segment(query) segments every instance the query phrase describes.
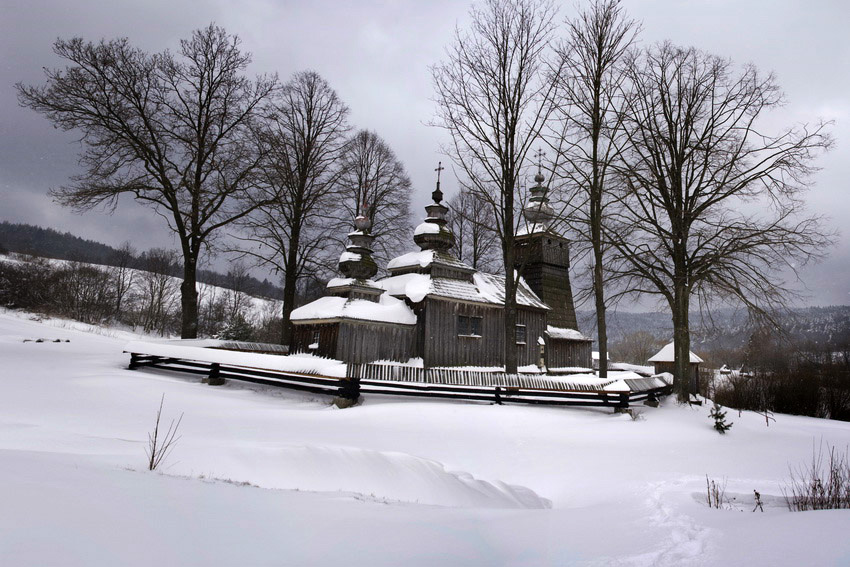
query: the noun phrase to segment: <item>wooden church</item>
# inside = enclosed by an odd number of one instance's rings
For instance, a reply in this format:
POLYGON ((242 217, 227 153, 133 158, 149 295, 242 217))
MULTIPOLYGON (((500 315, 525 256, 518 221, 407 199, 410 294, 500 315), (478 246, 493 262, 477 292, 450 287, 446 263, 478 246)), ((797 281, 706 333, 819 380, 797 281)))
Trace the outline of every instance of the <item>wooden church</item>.
MULTIPOLYGON (((492 367, 504 365, 504 277, 477 271, 453 256, 454 236, 447 226, 448 209, 442 202, 439 179, 432 195, 433 202, 426 206, 427 217, 414 231, 413 240, 419 249, 392 259, 387 265, 388 277, 375 281, 378 267, 371 256, 370 220, 362 216, 355 219, 355 230, 348 235, 350 243, 340 257, 339 268, 344 277, 332 279, 327 285, 328 295, 294 310, 291 316, 294 329, 290 352, 307 352, 352 363, 420 359, 424 368, 462 366, 492 367)), ((591 341, 578 332, 569 276, 569 240, 552 229, 553 212, 547 200, 543 174, 538 172, 530 201, 523 212, 526 222, 516 237, 516 268, 520 276, 516 297, 517 309, 515 344, 519 368, 540 365, 541 358, 549 372, 568 372, 591 368, 591 341)))

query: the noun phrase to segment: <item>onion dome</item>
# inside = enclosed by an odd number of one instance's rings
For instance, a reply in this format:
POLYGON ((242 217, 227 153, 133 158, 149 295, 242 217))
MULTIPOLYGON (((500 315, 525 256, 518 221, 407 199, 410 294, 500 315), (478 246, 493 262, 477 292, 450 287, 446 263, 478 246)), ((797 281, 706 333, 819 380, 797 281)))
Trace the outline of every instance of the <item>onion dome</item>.
POLYGON ((359 280, 366 280, 374 276, 378 270, 377 265, 371 256, 372 251, 371 247, 374 237, 368 233, 371 228, 371 221, 368 217, 361 215, 354 219, 355 230, 348 234, 349 244, 341 255, 339 261, 340 272, 346 277, 359 280))
POLYGON ((447 251, 453 247, 455 243, 454 234, 446 227, 449 208, 441 203, 443 195, 440 189, 440 182, 438 177, 436 188, 432 195, 434 202, 425 207, 427 215, 425 221, 417 226, 414 232, 414 242, 423 250, 447 251))
POLYGON ((535 175, 534 180, 536 184, 530 191, 531 197, 524 208, 523 213, 528 224, 532 226, 538 225, 544 228, 548 228, 554 216, 554 211, 549 204, 547 195, 548 189, 543 183, 546 180, 539 168, 538 173, 535 175))

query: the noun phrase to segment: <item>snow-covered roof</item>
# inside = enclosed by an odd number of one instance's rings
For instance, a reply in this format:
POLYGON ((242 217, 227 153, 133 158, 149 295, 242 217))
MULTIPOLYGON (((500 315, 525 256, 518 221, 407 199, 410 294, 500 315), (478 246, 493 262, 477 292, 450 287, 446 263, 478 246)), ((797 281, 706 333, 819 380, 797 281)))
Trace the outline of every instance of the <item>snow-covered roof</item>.
MULTIPOLYGON (((647 360, 650 362, 674 362, 675 353, 674 350, 674 343, 672 342, 663 347, 660 351, 647 360)), ((705 361, 689 350, 690 359, 689 363, 701 363, 705 361)))
POLYGON ((559 339, 565 339, 586 341, 591 340, 577 330, 552 326, 547 326, 547 330, 546 332, 550 338, 559 339))
POLYGON ((385 293, 381 295, 378 302, 374 302, 360 299, 349 299, 344 297, 330 296, 320 298, 293 311, 290 317, 292 321, 306 321, 336 319, 349 319, 412 325, 416 323, 416 316, 408 306, 402 301, 385 293))
MULTIPOLYGON (((474 280, 480 291, 488 296, 492 302, 504 304, 505 294, 504 277, 502 276, 478 272, 474 274, 474 280)), ((519 305, 535 307, 548 310, 551 308, 541 301, 528 285, 523 278, 518 278, 518 283, 516 295, 517 304, 519 305)))
MULTIPOLYGON (((473 274, 473 282, 438 277, 434 278, 427 274, 414 273, 392 276, 381 280, 375 283, 387 290, 388 294, 397 297, 406 297, 415 302, 419 302, 428 296, 480 303, 503 305, 505 293, 504 288, 504 280, 499 276, 480 273, 473 274)), ((535 307, 543 309, 549 309, 531 290, 521 278, 517 291, 517 305, 535 307)))
POLYGON ((390 260, 387 265, 387 269, 391 271, 397 269, 412 267, 426 268, 434 264, 438 264, 458 268, 472 272, 473 268, 447 253, 434 250, 424 250, 407 253, 390 260))

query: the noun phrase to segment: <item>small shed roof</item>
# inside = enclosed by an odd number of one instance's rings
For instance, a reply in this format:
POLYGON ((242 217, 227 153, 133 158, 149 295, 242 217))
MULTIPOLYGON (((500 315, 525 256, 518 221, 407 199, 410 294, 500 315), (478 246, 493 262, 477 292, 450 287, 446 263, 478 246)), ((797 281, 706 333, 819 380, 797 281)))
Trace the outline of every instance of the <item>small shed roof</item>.
MULTIPOLYGON (((650 362, 674 362, 675 356, 674 345, 673 341, 663 347, 660 351, 647 360, 650 362)), ((705 361, 691 351, 689 351, 690 358, 689 363, 701 363, 705 361)))
POLYGON ((550 338, 559 339, 565 339, 583 341, 588 341, 592 340, 585 336, 576 329, 562 328, 554 326, 548 325, 546 332, 550 338))

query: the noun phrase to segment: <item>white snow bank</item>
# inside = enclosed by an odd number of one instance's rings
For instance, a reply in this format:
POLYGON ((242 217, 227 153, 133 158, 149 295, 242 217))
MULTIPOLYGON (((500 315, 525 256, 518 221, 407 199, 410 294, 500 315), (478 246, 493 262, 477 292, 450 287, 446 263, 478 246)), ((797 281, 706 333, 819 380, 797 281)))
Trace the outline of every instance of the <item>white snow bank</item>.
MULTIPOLYGON (((451 507, 496 508, 549 508, 550 503, 527 488, 478 479, 467 473, 447 470, 441 463, 400 452, 371 450, 362 448, 309 445, 303 446, 247 447, 235 453, 222 456, 216 463, 216 474, 238 481, 247 480, 265 488, 306 490, 320 492, 354 492, 394 501, 451 507)), ((195 461, 195 455, 184 449, 181 453, 181 460, 195 461)))
POLYGON ((172 341, 131 341, 123 347, 124 352, 136 353, 237 366, 260 368, 279 371, 320 375, 341 378, 346 376, 346 365, 341 361, 319 357, 309 354, 296 354, 284 356, 222 350, 189 344, 183 344, 182 339, 172 341))
POLYGON ((0 514, 0 562, 18 567, 49 565, 80 567, 175 565, 348 565, 427 567, 442 565, 624 565, 636 566, 845 565, 850 554, 850 509, 793 513, 781 505, 781 488, 791 466, 807 465, 821 440, 840 449, 850 444, 850 423, 778 414, 767 428, 763 415, 729 412, 735 426, 722 437, 713 430, 708 407, 679 406, 671 396, 657 408, 641 407, 644 419, 635 421, 606 409, 501 406, 366 395, 363 404, 347 410, 329 409, 326 399, 279 388, 201 385, 196 377, 144 370, 129 371, 121 340, 42 324, 0 312, 0 482, 4 514, 0 514), (405 488, 403 478, 389 480, 388 494, 420 492, 460 502, 487 493, 504 503, 500 481, 523 486, 552 501, 552 509, 497 509, 492 499, 480 507, 455 508, 409 504, 370 494, 374 466, 405 476, 408 465, 416 491, 405 488), (180 440, 162 475, 144 470, 146 438, 163 394, 165 421, 185 412, 180 440), (313 476, 343 476, 339 471, 350 465, 361 482, 342 478, 353 490, 316 492, 257 488, 283 480, 317 486, 324 480, 296 477, 302 461, 313 476), (709 509, 704 502, 706 475, 727 485, 734 509, 709 509), (481 491, 461 479, 464 470, 496 488, 481 491), (24 337, 70 338, 70 343, 22 343, 24 337), (765 511, 752 513, 754 488, 762 494, 765 511))

